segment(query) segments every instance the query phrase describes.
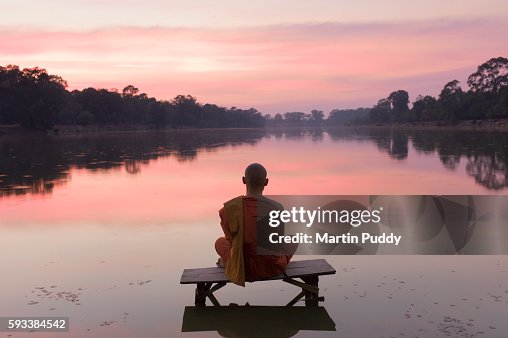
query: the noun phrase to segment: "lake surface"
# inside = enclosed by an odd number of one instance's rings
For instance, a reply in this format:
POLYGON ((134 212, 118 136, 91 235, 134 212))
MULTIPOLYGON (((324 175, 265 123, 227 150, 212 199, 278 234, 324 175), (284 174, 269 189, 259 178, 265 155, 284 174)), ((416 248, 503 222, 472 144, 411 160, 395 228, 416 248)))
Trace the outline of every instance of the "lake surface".
MULTIPOLYGON (((508 133, 449 131, 396 131, 382 128, 366 129, 345 128, 325 131, 200 130, 49 137, 0 137, 0 238, 2 250, 0 257, 0 316, 68 316, 71 322, 71 332, 60 336, 85 337, 284 337, 461 336, 502 337, 508 335, 508 259, 504 256, 326 256, 327 260, 337 269, 337 275, 323 277, 320 284, 325 299, 323 312, 333 321, 336 331, 307 330, 303 327, 286 327, 247 312, 245 326, 221 321, 205 332, 181 332, 185 308, 193 305, 193 286, 178 284, 183 268, 212 266, 217 257, 212 244, 221 233, 217 212, 224 201, 244 193, 241 177, 245 166, 252 162, 261 162, 267 167, 270 181, 265 193, 277 195, 442 194, 506 194, 508 190, 508 133), (252 329, 252 320, 263 320, 256 324, 261 330, 252 329)), ((222 303, 280 306, 285 304, 299 292, 295 287, 281 282, 265 282, 247 285, 245 289, 230 285, 215 293, 222 303)), ((0 332, 0 337, 22 337, 36 334, 0 332)), ((275 308, 282 318, 293 318, 294 314, 283 308, 275 308)), ((309 313, 310 320, 325 320, 323 313, 309 313)), ((52 337, 52 333, 36 333, 37 337, 52 337)))

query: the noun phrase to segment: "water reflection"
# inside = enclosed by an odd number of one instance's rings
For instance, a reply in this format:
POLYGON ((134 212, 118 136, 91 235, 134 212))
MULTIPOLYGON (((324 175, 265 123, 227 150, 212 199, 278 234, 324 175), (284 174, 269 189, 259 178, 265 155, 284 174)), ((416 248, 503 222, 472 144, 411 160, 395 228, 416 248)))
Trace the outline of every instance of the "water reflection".
POLYGON ((217 331, 221 337, 240 337, 244 338, 253 337, 278 337, 276 338, 293 337, 301 330, 324 331, 336 331, 335 324, 324 307, 297 307, 275 306, 223 306, 219 307, 185 307, 182 325, 182 332, 190 332, 217 331))
POLYGON ((159 158, 173 156, 178 162, 193 161, 201 150, 212 150, 227 146, 235 146, 247 144, 254 144, 265 135, 261 130, 237 131, 226 132, 218 131, 203 131, 195 132, 185 131, 138 133, 122 133, 102 135, 91 135, 80 137, 46 137, 14 138, 6 137, 0 138, 0 197, 15 194, 50 194, 55 186, 63 184, 69 180, 69 172, 71 168, 82 168, 94 171, 106 171, 124 167, 127 173, 136 174, 140 172, 142 167, 159 158))
MULTIPOLYGON (((433 146, 444 166, 451 170, 455 170, 462 158, 466 160, 466 170, 467 174, 473 177, 476 182, 490 190, 497 190, 505 188, 508 184, 508 172, 507 168, 508 160, 508 133, 481 133, 458 131, 453 131, 444 133, 440 132, 419 132, 418 139, 427 138, 429 143, 433 143, 433 146)), ((424 151, 429 148, 421 148, 413 141, 413 146, 418 151, 424 151)))
POLYGON ((465 161, 466 172, 476 182, 488 190, 499 190, 508 186, 508 134, 493 132, 406 130, 397 130, 385 128, 365 128, 361 129, 349 128, 323 130, 319 129, 296 129, 266 131, 262 130, 214 130, 126 133, 72 137, 21 137, 4 136, 0 138, 0 197, 12 195, 51 193, 54 188, 66 184, 70 178, 69 173, 71 168, 82 168, 92 171, 108 171, 124 168, 127 173, 136 174, 140 172, 143 166, 159 158, 172 157, 179 162, 195 160, 201 151, 211 151, 230 146, 256 145, 264 136, 288 142, 307 140, 318 144, 326 142, 328 138, 334 143, 347 141, 374 143, 379 151, 397 161, 406 161, 413 150, 417 153, 429 156, 429 161, 434 161, 434 153, 444 167, 452 171, 457 170, 461 161, 465 161))
POLYGON ((409 130, 398 130, 380 128, 376 129, 359 129, 354 132, 341 130, 329 130, 330 135, 336 139, 345 139, 356 137, 366 138, 375 142, 380 152, 386 153, 392 158, 398 160, 404 160, 408 158, 410 144, 417 153, 430 154, 436 152, 443 166, 450 170, 455 170, 463 158, 466 162, 466 172, 479 184, 490 190, 499 190, 508 186, 508 134, 499 132, 449 131, 409 130))
POLYGON ((474 178, 476 182, 482 185, 488 189, 502 189, 508 185, 507 177, 508 149, 508 134, 504 133, 484 133, 457 131, 445 132, 426 132, 420 131, 415 133, 412 137, 413 147, 418 151, 426 153, 436 151, 441 161, 446 168, 452 170, 456 169, 462 158, 466 160, 466 170, 468 174, 474 178))
POLYGON ((502 189, 508 185, 507 165, 506 158, 506 154, 501 160, 498 154, 492 152, 491 154, 471 156, 468 160, 466 167, 468 174, 474 177, 475 181, 489 189, 502 189))

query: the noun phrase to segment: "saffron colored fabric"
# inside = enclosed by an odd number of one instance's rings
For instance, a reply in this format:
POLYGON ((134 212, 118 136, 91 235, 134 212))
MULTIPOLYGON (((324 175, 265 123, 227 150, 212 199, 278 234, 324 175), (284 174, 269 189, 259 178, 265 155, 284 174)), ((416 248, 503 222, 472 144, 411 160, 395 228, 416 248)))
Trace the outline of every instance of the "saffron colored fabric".
POLYGON ((245 281, 253 281, 277 276, 283 273, 291 258, 289 255, 256 255, 257 239, 257 212, 259 203, 269 203, 270 200, 263 197, 259 200, 253 197, 239 196, 225 203, 223 208, 219 212, 224 236, 217 239, 215 245, 216 251, 223 260, 225 264, 225 272, 229 279, 236 284, 244 286, 245 281))

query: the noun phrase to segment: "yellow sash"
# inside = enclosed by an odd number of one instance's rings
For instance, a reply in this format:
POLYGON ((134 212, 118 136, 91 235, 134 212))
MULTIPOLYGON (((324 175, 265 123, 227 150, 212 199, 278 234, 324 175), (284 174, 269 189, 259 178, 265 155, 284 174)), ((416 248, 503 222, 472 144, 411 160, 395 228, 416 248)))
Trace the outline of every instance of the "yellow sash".
POLYGON ((243 215, 243 200, 241 195, 225 203, 224 204, 228 224, 232 239, 232 245, 229 258, 225 265, 225 275, 234 283, 241 286, 245 286, 245 274, 243 254, 243 239, 244 237, 243 232, 244 228, 243 215))

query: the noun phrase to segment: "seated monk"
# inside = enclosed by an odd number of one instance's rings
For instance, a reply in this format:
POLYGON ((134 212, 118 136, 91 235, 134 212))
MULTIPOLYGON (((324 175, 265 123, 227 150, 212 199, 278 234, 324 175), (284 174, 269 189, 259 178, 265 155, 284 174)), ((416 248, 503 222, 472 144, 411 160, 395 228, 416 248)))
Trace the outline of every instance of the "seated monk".
POLYGON ((261 164, 254 163, 245 168, 245 176, 241 179, 246 186, 246 195, 237 197, 225 203, 223 208, 219 212, 224 236, 217 239, 215 243, 215 249, 220 257, 217 265, 225 268, 225 274, 233 283, 244 286, 246 281, 253 281, 277 276, 283 273, 292 255, 257 255, 257 227, 261 226, 268 231, 281 231, 281 229, 269 229, 268 224, 260 223, 259 211, 273 209, 282 210, 282 206, 277 202, 262 196, 264 188, 268 184, 267 171, 261 164))

